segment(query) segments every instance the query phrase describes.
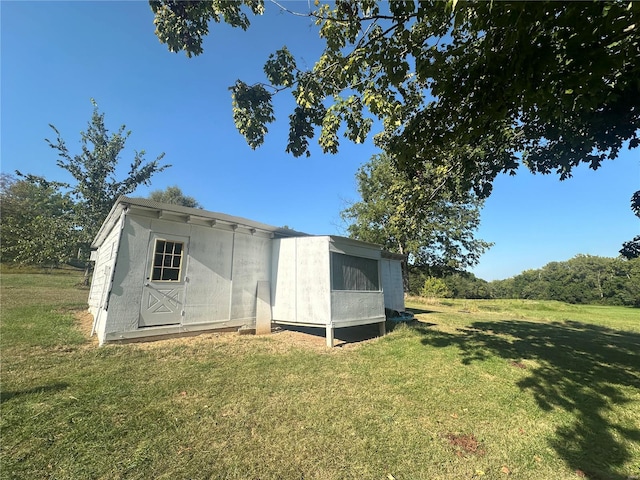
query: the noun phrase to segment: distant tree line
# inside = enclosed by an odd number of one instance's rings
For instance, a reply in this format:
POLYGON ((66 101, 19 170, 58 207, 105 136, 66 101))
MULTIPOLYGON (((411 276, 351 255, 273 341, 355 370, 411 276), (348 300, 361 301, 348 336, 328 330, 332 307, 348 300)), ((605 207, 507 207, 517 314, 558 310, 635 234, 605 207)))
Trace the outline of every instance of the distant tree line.
POLYGON ((560 262, 552 262, 539 269, 527 270, 511 278, 489 282, 478 278, 469 272, 446 273, 424 269, 413 269, 410 274, 410 294, 426 296, 445 296, 453 298, 484 299, 503 298, 541 300, 554 300, 576 304, 624 305, 640 307, 640 258, 627 259, 602 257, 587 255, 579 255, 569 260, 560 262), (446 290, 442 291, 442 283, 434 282, 437 278, 446 285, 446 290))

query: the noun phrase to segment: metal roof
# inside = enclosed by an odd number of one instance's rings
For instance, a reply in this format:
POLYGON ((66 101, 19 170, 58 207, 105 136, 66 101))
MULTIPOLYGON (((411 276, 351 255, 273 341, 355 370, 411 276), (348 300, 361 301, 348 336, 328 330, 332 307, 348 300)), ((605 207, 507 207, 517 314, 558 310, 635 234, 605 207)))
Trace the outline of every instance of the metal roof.
MULTIPOLYGON (((197 219, 206 220, 241 226, 270 233, 277 237, 305 237, 313 235, 286 228, 277 227, 248 219, 218 212, 172 204, 156 202, 149 199, 119 196, 96 236, 91 245, 92 250, 98 248, 121 216, 122 212, 131 207, 152 210, 160 213, 165 212, 183 216, 189 219, 197 219)), ((371 248, 382 250, 382 257, 398 260, 406 260, 406 256, 385 251, 381 245, 335 235, 328 235, 331 241, 335 241, 367 246, 371 248)))
POLYGON ((115 203, 96 236, 91 245, 92 249, 98 248, 102 243, 113 226, 117 222, 120 217, 122 212, 129 207, 134 207, 157 211, 158 213, 165 212, 184 216, 193 219, 212 220, 218 222, 246 227, 271 233, 278 237, 310 236, 305 233, 286 228, 278 227, 258 222, 241 217, 234 216, 218 212, 172 204, 162 203, 143 198, 136 198, 120 196, 115 203))

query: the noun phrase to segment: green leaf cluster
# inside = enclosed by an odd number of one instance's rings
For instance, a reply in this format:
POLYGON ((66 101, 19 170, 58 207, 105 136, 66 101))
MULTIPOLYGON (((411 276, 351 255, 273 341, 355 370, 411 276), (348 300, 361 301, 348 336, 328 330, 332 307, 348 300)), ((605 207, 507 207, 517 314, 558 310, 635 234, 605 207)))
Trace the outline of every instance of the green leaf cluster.
POLYGON ((239 27, 245 30, 251 25, 249 19, 242 7, 248 7, 253 14, 261 14, 264 10, 263 0, 218 0, 196 1, 166 0, 157 1, 151 0, 149 3, 154 14, 155 33, 161 42, 165 43, 172 52, 185 51, 188 57, 202 53, 202 40, 209 32, 209 22, 213 21, 217 23, 223 21, 235 27, 239 27))
POLYGON ((57 266, 68 261, 75 256, 78 247, 77 228, 74 215, 73 202, 69 195, 59 192, 56 185, 45 182, 32 182, 18 179, 3 173, 0 179, 0 215, 2 219, 0 226, 0 235, 2 239, 0 250, 2 262, 8 263, 31 264, 42 266, 57 266))
POLYGON ((232 95, 233 118, 236 126, 247 142, 254 149, 264 142, 264 137, 268 131, 266 124, 274 121, 273 108, 271 102, 271 94, 261 85, 250 86, 239 80, 231 87, 232 95))
MULTIPOLYGON (((325 48, 310 70, 299 70, 293 54, 285 47, 272 55, 264 66, 268 84, 249 86, 239 80, 233 88, 234 121, 253 149, 263 143, 267 124, 274 121, 272 95, 289 88, 297 104, 289 118, 290 130, 287 151, 296 156, 309 155, 310 141, 319 128, 318 144, 326 154, 338 152, 340 136, 359 143, 369 136, 376 120, 382 129, 374 134, 374 143, 393 156, 399 168, 413 175, 441 166, 447 170, 446 187, 453 191, 473 189, 480 196, 489 196, 494 178, 501 172, 515 173, 521 163, 536 173, 556 172, 562 180, 570 176, 573 167, 585 162, 595 169, 606 159, 614 159, 625 144, 634 149, 640 144, 640 3, 612 1, 572 2, 504 2, 412 0, 388 2, 339 0, 325 3, 317 2, 305 12, 290 12, 285 5, 273 4, 297 17, 313 18, 325 48), (237 99, 250 91, 250 102, 237 99)), ((156 35, 173 51, 184 50, 189 56, 202 54, 202 38, 209 33, 208 23, 222 21, 245 29, 250 25, 246 13, 262 14, 264 4, 248 0, 231 2, 158 0, 150 2, 155 15, 156 35)))

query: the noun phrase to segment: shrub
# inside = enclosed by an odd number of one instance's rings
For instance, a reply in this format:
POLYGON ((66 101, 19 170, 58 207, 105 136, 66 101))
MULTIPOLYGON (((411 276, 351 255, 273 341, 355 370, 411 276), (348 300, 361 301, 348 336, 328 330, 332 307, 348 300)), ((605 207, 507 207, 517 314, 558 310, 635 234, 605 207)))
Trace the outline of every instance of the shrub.
POLYGON ((444 280, 439 278, 431 277, 427 277, 422 288, 421 292, 421 296, 428 298, 442 298, 449 297, 451 294, 444 280))

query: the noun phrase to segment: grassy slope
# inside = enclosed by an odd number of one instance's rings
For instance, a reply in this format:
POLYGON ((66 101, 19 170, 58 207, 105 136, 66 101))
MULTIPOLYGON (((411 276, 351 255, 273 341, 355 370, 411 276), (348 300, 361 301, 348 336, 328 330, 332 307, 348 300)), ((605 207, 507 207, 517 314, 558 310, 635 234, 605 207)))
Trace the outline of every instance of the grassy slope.
POLYGON ((10 275, 2 275, 1 353, 2 357, 1 478, 258 478, 353 479, 566 478, 621 479, 640 474, 640 322, 637 310, 611 307, 579 307, 550 302, 492 301, 455 301, 434 305, 413 303, 421 323, 399 327, 385 337, 351 348, 323 350, 279 343, 275 337, 206 336, 164 342, 96 347, 75 328, 72 311, 83 307, 88 293, 73 286, 80 279, 67 275, 10 275))

